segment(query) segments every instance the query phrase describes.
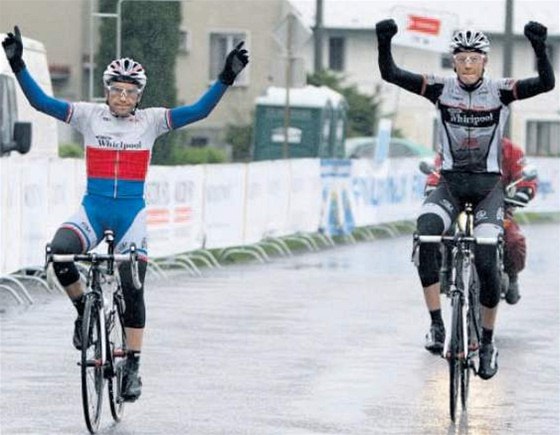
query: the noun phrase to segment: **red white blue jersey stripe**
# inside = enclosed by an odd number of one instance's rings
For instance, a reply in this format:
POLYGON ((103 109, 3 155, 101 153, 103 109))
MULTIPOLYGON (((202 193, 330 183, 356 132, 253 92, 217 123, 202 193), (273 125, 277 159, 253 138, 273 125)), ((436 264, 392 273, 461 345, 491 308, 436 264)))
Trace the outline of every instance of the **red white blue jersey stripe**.
POLYGON ((144 197, 144 185, 151 156, 151 151, 156 138, 170 130, 170 119, 169 110, 164 108, 153 108, 136 111, 134 115, 123 118, 113 116, 106 104, 80 103, 72 103, 68 116, 68 122, 74 127, 81 132, 84 138, 87 172, 87 193, 116 198, 125 198, 144 197))

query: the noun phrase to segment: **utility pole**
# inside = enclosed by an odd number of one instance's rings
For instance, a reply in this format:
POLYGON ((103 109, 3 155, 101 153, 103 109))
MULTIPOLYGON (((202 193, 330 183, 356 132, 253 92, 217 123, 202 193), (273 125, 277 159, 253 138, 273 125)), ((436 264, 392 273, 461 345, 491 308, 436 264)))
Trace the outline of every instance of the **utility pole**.
MULTIPOLYGON (((513 40, 513 0, 505 0, 505 17, 504 40, 503 69, 503 77, 507 78, 512 76, 512 62, 513 40)), ((504 135, 509 137, 511 128, 510 119, 509 119, 505 126, 504 135)))
POLYGON ((283 156, 284 159, 289 159, 290 155, 289 144, 289 129, 291 113, 290 100, 290 94, 292 70, 293 58, 293 25, 294 15, 290 13, 287 17, 286 48, 287 46, 286 71, 286 82, 285 86, 286 92, 286 102, 284 110, 284 133, 283 156))
POLYGON ((316 0, 316 11, 314 33, 314 73, 319 73, 323 68, 323 0, 316 0))

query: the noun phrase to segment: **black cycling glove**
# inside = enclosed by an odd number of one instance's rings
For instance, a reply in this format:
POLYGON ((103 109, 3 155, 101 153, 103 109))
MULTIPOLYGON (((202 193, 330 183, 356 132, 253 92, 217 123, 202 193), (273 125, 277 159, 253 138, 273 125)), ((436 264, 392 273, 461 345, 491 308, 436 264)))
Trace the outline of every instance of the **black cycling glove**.
POLYGON ((393 19, 388 19, 380 21, 376 25, 376 32, 379 44, 390 44, 392 38, 398 31, 398 27, 396 23, 393 19))
POLYGON ((525 25, 524 29, 524 33, 527 38, 530 42, 537 56, 542 56, 540 55, 546 54, 546 50, 547 28, 543 25, 539 23, 534 21, 530 21, 525 25))
POLYGON ((531 188, 527 187, 520 187, 522 188, 518 188, 514 195, 512 199, 516 202, 523 206, 527 205, 532 198, 533 197, 533 193, 531 188))
POLYGON ((23 45, 20 31, 18 26, 14 26, 14 33, 8 33, 7 36, 2 43, 7 58, 10 64, 12 71, 16 74, 26 67, 25 63, 22 58, 23 49, 23 45))
POLYGON ((241 49, 245 41, 242 41, 230 52, 226 58, 225 64, 223 69, 218 77, 221 82, 227 85, 232 85, 234 82, 238 74, 242 71, 249 61, 248 53, 246 49, 241 49))

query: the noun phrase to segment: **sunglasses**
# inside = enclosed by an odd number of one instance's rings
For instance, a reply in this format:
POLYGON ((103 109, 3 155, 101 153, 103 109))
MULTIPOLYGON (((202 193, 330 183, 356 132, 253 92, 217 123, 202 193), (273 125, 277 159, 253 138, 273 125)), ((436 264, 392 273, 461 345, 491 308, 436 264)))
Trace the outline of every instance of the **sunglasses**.
POLYGON ((111 96, 118 96, 126 98, 134 97, 138 97, 140 95, 141 91, 137 88, 126 89, 118 86, 111 85, 106 88, 111 96))

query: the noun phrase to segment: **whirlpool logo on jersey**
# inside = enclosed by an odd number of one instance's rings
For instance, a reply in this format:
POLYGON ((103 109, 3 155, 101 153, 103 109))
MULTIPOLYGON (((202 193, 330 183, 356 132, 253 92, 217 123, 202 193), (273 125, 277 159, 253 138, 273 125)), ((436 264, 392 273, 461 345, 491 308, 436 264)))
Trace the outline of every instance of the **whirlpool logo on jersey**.
POLYGON ((121 149, 125 150, 128 149, 142 149, 142 142, 140 141, 133 143, 128 143, 124 141, 120 140, 114 140, 108 136, 96 135, 97 145, 102 148, 121 149))
POLYGON ((468 110, 446 106, 442 106, 442 113, 444 122, 465 127, 473 127, 477 128, 482 127, 490 127, 495 125, 498 123, 499 119, 500 108, 492 110, 479 111, 473 110, 468 110))

